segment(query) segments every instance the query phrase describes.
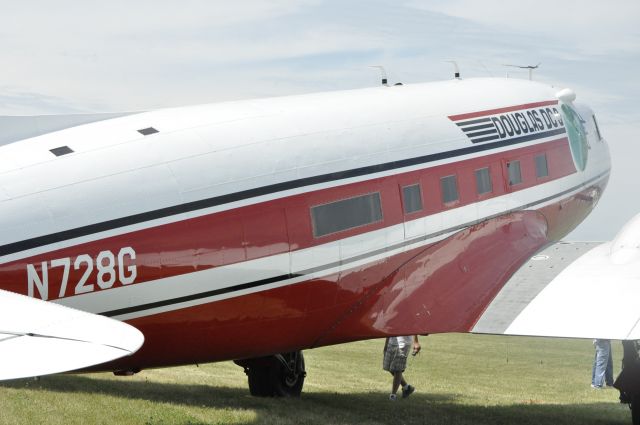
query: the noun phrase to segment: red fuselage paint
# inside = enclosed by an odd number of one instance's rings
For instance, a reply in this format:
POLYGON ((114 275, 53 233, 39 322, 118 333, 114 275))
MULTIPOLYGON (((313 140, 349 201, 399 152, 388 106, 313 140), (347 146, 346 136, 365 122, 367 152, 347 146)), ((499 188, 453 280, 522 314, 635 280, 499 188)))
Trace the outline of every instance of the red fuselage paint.
MULTIPOLYGON (((134 298, 123 308, 93 311, 123 319, 143 332, 146 344, 136 354, 99 368, 108 370, 133 369, 253 357, 388 335, 469 331, 512 273, 536 251, 566 235, 590 212, 607 183, 608 173, 593 178, 582 187, 561 192, 543 191, 529 205, 513 207, 507 202, 512 195, 556 181, 577 173, 567 137, 561 136, 553 140, 523 147, 516 145, 500 152, 487 152, 448 163, 297 194, 111 236, 39 254, 0 265, 0 288, 20 293, 28 294, 28 267, 42 279, 44 266, 56 259, 67 259, 73 265, 82 254, 95 259, 104 251, 116 254, 126 246, 135 251, 135 257, 122 257, 116 269, 136 265, 135 281, 125 286, 147 285, 151 292, 156 282, 233 265, 241 269, 246 262, 319 247, 430 216, 454 217, 445 227, 446 237, 415 247, 410 244, 390 255, 365 256, 335 272, 328 264, 303 275, 282 276, 280 287, 269 287, 276 279, 252 287, 240 285, 228 290, 222 298, 187 306, 196 296, 152 302, 134 298), (314 238, 311 207, 368 193, 380 193, 383 218, 370 224, 314 238), (505 207, 500 213, 471 222, 456 222, 455 212, 489 200, 504 200, 505 207), (420 183, 423 209, 409 214, 403 212, 402 187, 420 183), (455 175, 459 194, 458 201, 442 202, 441 178, 455 175), (492 191, 477 195, 475 171, 489 167, 492 191), (508 162, 520 161, 522 181, 514 185, 509 184, 508 162), (535 156, 546 154, 548 176, 536 177, 535 156)), ((83 279, 92 283, 91 292, 119 293, 120 281, 102 290, 97 284, 99 269, 69 268, 66 278, 62 267, 47 268, 48 301, 85 296, 74 292, 75 283, 83 279), (60 284, 65 278, 69 283, 63 291, 60 284)), ((448 117, 453 121, 558 104, 555 100, 448 117)), ((44 297, 38 287, 32 287, 33 297, 44 297)))

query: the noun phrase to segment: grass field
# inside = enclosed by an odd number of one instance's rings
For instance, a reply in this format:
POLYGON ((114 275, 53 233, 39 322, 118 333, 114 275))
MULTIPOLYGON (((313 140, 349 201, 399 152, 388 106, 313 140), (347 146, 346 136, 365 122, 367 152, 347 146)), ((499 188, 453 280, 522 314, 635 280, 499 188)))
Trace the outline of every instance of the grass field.
MULTIPOLYGON (((434 335, 422 338, 423 353, 409 361, 406 377, 418 389, 410 398, 393 403, 387 400, 391 378, 381 370, 382 339, 305 351, 308 374, 302 397, 298 399, 262 399, 249 396, 245 376, 241 368, 230 362, 144 371, 133 377, 116 377, 110 374, 64 375, 0 383, 0 424, 342 424, 630 424, 630 415, 627 407, 618 403, 616 390, 592 390, 589 385, 594 350, 590 341, 465 335, 434 335)), ((619 343, 614 343, 615 374, 619 372, 621 353, 619 343)))

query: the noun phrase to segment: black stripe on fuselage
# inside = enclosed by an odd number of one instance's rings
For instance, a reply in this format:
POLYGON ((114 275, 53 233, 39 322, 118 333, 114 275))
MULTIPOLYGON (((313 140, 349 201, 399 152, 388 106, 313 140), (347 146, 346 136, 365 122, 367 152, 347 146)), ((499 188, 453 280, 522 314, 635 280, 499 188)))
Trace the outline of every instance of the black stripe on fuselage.
POLYGON ((490 118, 483 118, 479 119, 475 119, 466 121, 462 121, 456 122, 456 125, 460 126, 460 127, 473 124, 487 123, 490 122, 490 118))
MULTIPOLYGON (((556 135, 565 133, 564 126, 559 128, 539 133, 532 133, 517 137, 513 137, 505 140, 516 144, 538 139, 543 137, 547 137, 551 135, 556 135)), ((474 143, 477 143, 481 141, 476 139, 471 141, 474 143)))
POLYGON ((494 129, 487 130, 474 132, 470 133, 467 133, 467 135, 472 141, 476 139, 477 137, 482 136, 489 134, 496 134, 497 136, 497 131, 494 127, 494 129))
POLYGON ((521 137, 498 141, 493 143, 478 144, 463 148, 379 164, 283 182, 205 199, 154 210, 54 233, 7 244, 0 246, 0 256, 7 255, 59 242, 149 221, 217 206, 292 189, 388 171, 442 160, 512 145, 553 136, 565 133, 564 127, 553 130, 529 135, 521 137))
POLYGON ((296 273, 291 273, 232 286, 176 298, 135 306, 99 313, 100 314, 111 317, 171 305, 238 291, 248 289, 254 288, 288 280, 320 272, 375 256, 391 250, 432 238, 466 227, 466 224, 449 229, 407 240, 391 246, 382 248, 362 254, 346 259, 337 261, 312 268, 300 271, 296 273))
POLYGON ((492 122, 488 124, 476 125, 460 128, 466 133, 473 132, 479 130, 487 129, 490 128, 495 130, 495 126, 492 122))
POLYGON ((472 139, 473 144, 474 143, 485 142, 494 140, 499 139, 499 135, 495 134, 495 135, 484 137, 479 137, 475 139, 472 139))
POLYGON ((110 317, 166 306, 195 300, 224 294, 229 292, 233 292, 262 286, 291 279, 303 275, 301 274, 287 274, 268 278, 229 287, 181 297, 135 306, 104 312, 99 314, 110 317))
POLYGON ((105 316, 113 317, 187 302, 264 286, 297 278, 332 269, 336 267, 346 265, 400 248, 462 230, 466 228, 500 216, 534 207, 565 195, 581 188, 585 188, 606 176, 610 171, 606 171, 590 179, 586 182, 536 201, 480 219, 458 225, 433 233, 406 240, 399 243, 346 259, 341 260, 294 273, 285 274, 232 286, 170 299, 98 313, 105 316))

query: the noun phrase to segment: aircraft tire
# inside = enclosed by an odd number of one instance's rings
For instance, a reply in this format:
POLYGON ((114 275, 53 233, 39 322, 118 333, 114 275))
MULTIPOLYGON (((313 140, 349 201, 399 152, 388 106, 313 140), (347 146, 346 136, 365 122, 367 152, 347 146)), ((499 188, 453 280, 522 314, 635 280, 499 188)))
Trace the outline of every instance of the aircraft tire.
POLYGON ((300 397, 306 375, 305 368, 304 357, 301 351, 296 352, 282 354, 286 360, 295 362, 294 369, 296 373, 293 373, 281 363, 277 362, 272 370, 272 375, 273 395, 277 397, 300 397))
POLYGON ((268 366, 256 366, 248 369, 246 373, 248 377, 249 391, 252 396, 263 397, 270 397, 274 396, 274 392, 272 383, 271 372, 272 367, 268 366))
POLYGON ((248 380, 250 395, 260 397, 298 397, 300 396, 306 375, 304 359, 303 355, 301 351, 297 351, 262 358, 236 361, 236 363, 244 367, 248 380))

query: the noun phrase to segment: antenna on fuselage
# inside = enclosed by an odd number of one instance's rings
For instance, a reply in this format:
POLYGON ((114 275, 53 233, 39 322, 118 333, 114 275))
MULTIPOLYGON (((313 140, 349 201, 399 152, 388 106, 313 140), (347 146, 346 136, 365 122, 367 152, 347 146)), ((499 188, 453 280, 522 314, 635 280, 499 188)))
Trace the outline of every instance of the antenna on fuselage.
POLYGON ((530 82, 532 79, 532 71, 540 66, 541 63, 538 63, 538 64, 534 66, 530 65, 524 66, 508 64, 505 64, 502 66, 511 67, 523 69, 528 69, 528 74, 530 82))
POLYGON ((454 70, 454 79, 461 79, 459 68, 457 62, 452 60, 445 61, 453 64, 454 70))
POLYGON ((377 65, 372 65, 368 67, 376 68, 380 70, 381 78, 381 84, 384 86, 388 86, 388 81, 385 69, 383 66, 377 65))

